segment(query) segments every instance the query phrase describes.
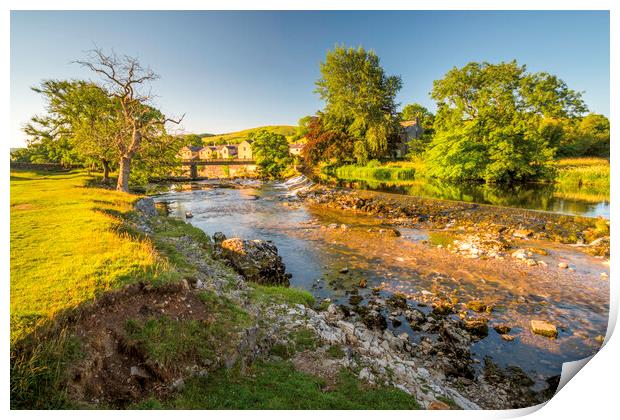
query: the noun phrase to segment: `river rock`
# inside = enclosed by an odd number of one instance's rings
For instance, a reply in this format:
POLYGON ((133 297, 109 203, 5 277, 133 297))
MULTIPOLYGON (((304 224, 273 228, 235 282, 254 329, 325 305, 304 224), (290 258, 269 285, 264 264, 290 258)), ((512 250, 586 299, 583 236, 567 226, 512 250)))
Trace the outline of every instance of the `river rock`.
POLYGON ((400 293, 395 293, 387 299, 387 302, 391 307, 403 309, 407 308, 407 297, 400 293))
POLYGON ((140 199, 136 202, 135 206, 136 210, 142 213, 147 216, 152 217, 157 216, 157 210, 153 199, 149 197, 140 199))
POLYGON ((496 325, 493 327, 496 332, 501 335, 508 334, 511 330, 511 328, 509 326, 501 324, 502 325, 496 325))
POLYGON ((404 315, 412 328, 417 328, 426 321, 426 317, 424 313, 418 309, 412 308, 413 309, 408 309, 404 311, 404 315))
POLYGON ((387 322, 384 316, 378 311, 367 307, 361 306, 357 311, 361 318, 363 323, 370 329, 376 329, 383 330, 387 328, 387 322))
POLYGON ((290 275, 285 273, 285 267, 275 245, 266 241, 260 240, 246 240, 238 238, 225 239, 221 243, 221 255, 228 260, 245 279, 259 284, 282 285, 288 286, 290 275))
POLYGON ((545 321, 537 320, 531 320, 531 329, 533 333, 544 336, 548 337, 553 338, 557 337, 558 333, 556 326, 545 321))
POLYGON ((212 237, 213 241, 217 244, 221 244, 223 241, 227 239, 223 232, 215 232, 212 237))
POLYGON ((525 239, 532 236, 533 235, 533 231, 524 229, 518 229, 520 230, 515 230, 512 235, 514 237, 518 238, 525 239))
POLYGON ((477 300, 474 300, 467 303, 467 308, 473 311, 478 312, 482 312, 486 311, 487 307, 488 306, 481 301, 477 300))
POLYGON ((433 308, 432 312, 437 315, 446 315, 452 313, 454 310, 454 306, 452 302, 448 300, 444 299, 438 299, 432 302, 432 308, 433 308))
POLYGON ((470 365, 471 361, 470 345, 471 337, 468 332, 461 328, 458 323, 445 319, 441 325, 439 333, 443 341, 442 348, 451 357, 442 358, 440 363, 446 373, 455 376, 461 376, 469 378, 473 377, 473 371, 470 365))
POLYGON ((558 262, 558 267, 563 269, 567 269, 569 267, 568 263, 564 262, 560 262, 559 264, 558 262))
POLYGON ((479 317, 475 318, 464 319, 464 329, 474 336, 482 338, 488 336, 488 319, 483 317, 479 317))

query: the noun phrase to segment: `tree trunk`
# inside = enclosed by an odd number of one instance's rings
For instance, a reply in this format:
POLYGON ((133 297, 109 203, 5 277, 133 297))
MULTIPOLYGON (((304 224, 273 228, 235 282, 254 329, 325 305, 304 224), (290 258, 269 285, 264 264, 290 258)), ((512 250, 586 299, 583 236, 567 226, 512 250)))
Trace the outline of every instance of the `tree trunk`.
POLYGON ((139 149, 142 137, 140 131, 138 127, 134 125, 132 132, 132 141, 126 153, 123 155, 121 157, 119 168, 119 173, 116 190, 124 192, 129 192, 128 184, 130 172, 131 161, 135 153, 139 149))
POLYGON ((129 178, 130 173, 131 157, 126 155, 122 156, 120 161, 118 178, 117 183, 117 188, 116 186, 117 191, 129 192, 128 184, 129 178))
POLYGON ((102 159, 103 171, 103 182, 104 184, 108 184, 109 183, 109 179, 110 167, 109 163, 106 159, 102 159))

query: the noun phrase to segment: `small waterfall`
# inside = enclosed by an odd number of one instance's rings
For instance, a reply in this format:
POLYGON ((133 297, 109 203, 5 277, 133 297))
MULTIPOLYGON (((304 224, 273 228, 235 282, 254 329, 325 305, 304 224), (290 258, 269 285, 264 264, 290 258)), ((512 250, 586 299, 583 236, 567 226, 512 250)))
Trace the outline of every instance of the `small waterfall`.
POLYGON ((292 196, 290 195, 295 195, 300 192, 304 191, 315 184, 304 175, 302 175, 295 177, 289 179, 277 185, 276 187, 288 190, 287 195, 292 196))

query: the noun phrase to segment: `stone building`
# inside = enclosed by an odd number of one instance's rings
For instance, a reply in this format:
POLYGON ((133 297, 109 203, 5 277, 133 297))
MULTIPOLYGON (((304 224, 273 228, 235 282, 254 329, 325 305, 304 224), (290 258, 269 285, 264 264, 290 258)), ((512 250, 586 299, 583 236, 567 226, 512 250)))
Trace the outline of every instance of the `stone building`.
POLYGON ((219 149, 220 158, 225 159, 232 159, 237 158, 238 153, 238 149, 237 145, 221 145, 219 149))
POLYGON ((424 132, 418 117, 414 120, 404 121, 400 123, 401 128, 400 141, 396 147, 393 154, 395 158, 404 158, 408 151, 408 143, 413 139, 419 139, 424 132))
POLYGON ((199 153, 202 148, 201 146, 185 146, 179 150, 179 157, 184 160, 192 160, 198 158, 199 154, 199 153))
POLYGON ((237 158, 240 159, 246 160, 250 160, 253 158, 252 149, 252 140, 245 140, 240 143, 239 142, 238 149, 237 158))

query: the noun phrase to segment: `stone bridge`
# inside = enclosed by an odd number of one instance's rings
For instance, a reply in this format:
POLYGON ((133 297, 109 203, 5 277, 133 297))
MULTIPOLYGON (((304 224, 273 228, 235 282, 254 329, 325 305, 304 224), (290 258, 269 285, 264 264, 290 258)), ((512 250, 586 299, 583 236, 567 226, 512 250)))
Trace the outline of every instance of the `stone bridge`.
POLYGON ((200 178, 220 178, 246 176, 256 172, 256 164, 254 160, 248 159, 211 159, 209 160, 186 160, 181 163, 182 169, 182 175, 193 179, 200 178))

